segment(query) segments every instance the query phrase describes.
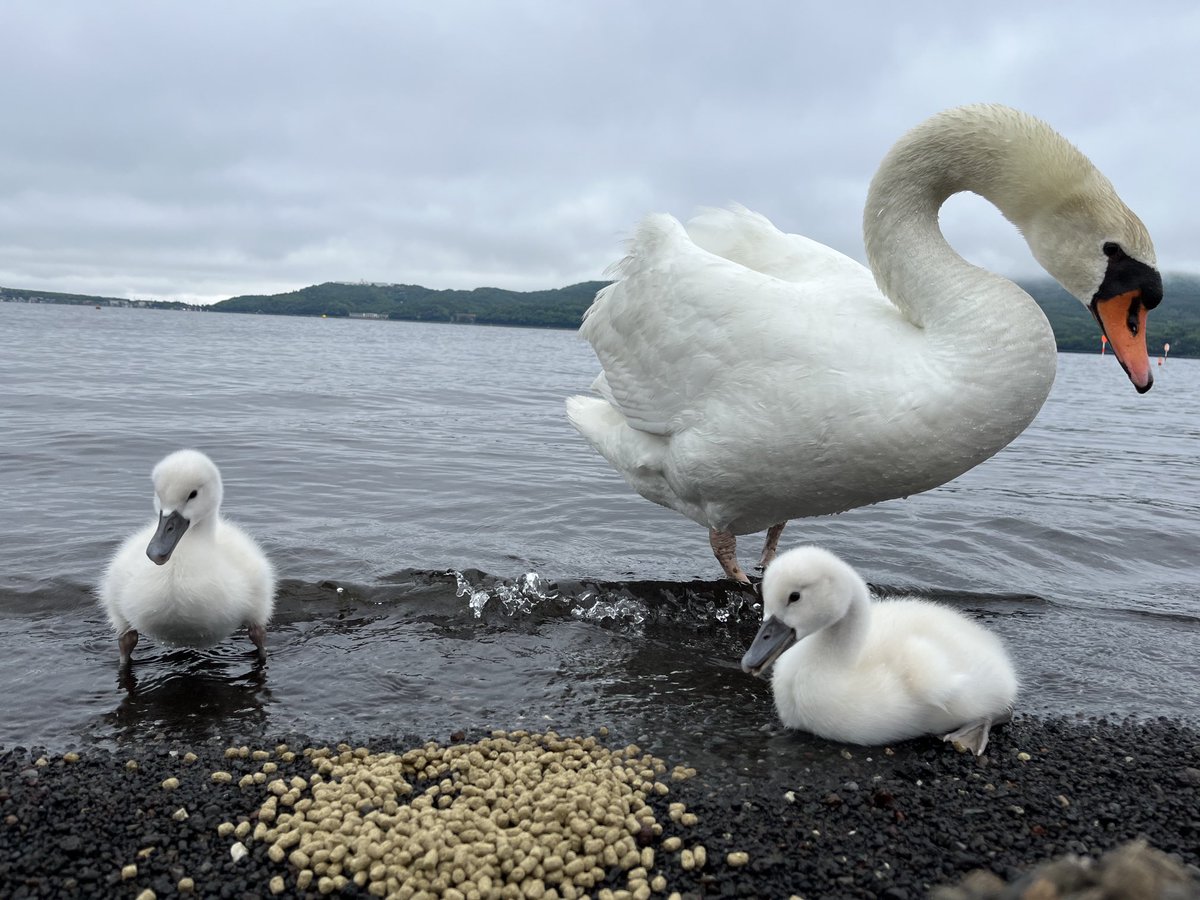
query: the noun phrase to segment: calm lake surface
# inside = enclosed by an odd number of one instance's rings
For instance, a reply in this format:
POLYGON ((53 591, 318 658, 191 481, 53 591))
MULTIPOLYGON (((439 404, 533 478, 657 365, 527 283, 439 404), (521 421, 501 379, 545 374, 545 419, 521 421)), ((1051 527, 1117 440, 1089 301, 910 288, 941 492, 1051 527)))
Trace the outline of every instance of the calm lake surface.
MULTIPOLYGON (((563 400, 587 389, 598 368, 589 346, 571 332, 3 303, 0 320, 0 745, 82 746, 140 740, 301 732, 333 741, 408 732, 440 739, 458 728, 527 727, 589 732, 601 724, 698 765, 737 763, 803 745, 819 755, 826 745, 777 728, 767 683, 742 674, 738 663, 761 618, 750 596, 713 582, 718 570, 702 528, 635 495, 566 423, 563 400), (265 665, 255 665, 243 633, 209 652, 172 650, 142 639, 131 679, 118 678, 116 641, 91 591, 119 539, 153 518, 150 469, 166 453, 188 445, 208 452, 223 470, 226 515, 258 536, 283 579, 265 665)), ((1008 642, 1023 681, 1018 711, 1040 715, 1169 716, 1200 721, 1200 360, 1173 359, 1155 370, 1155 388, 1139 397, 1110 357, 1063 355, 1054 392, 1029 430, 1001 454, 948 485, 912 498, 789 526, 782 546, 817 542, 846 557, 876 587, 933 595, 982 617, 1008 642)), ((760 537, 743 538, 743 559, 757 555, 760 537)))

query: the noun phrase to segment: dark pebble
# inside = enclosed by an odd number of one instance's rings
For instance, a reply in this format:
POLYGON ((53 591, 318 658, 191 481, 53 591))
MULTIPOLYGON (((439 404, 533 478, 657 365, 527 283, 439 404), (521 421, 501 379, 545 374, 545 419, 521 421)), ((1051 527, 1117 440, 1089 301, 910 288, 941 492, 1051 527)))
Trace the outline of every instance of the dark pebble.
MULTIPOLYGON (((947 900, 1018 897, 1020 893, 978 893, 982 890, 1026 890, 1034 884, 1034 866, 1070 853, 1088 862, 1050 870, 1061 881, 1090 877, 1086 872, 1125 869, 1186 880, 1153 897, 1200 897, 1200 783, 1193 783, 1188 770, 1200 771, 1200 732, 1178 722, 1086 722, 1021 718, 993 734, 986 767, 934 740, 897 744, 892 754, 854 752, 818 769, 780 754, 754 779, 716 766, 672 787, 669 795, 650 799, 665 833, 707 847, 706 869, 682 871, 676 854, 656 853, 656 868, 683 897, 833 897, 920 900, 941 887, 947 900), (686 828, 670 822, 666 804, 678 801, 699 817, 699 825, 686 828), (750 854, 745 867, 728 867, 725 855, 734 850, 750 854), (1131 856, 1104 856, 1142 837, 1131 856), (1015 757, 1020 750, 1033 756, 1023 763, 1015 757)), ((86 749, 72 766, 50 765, 21 778, 45 749, 0 749, 0 894, 13 900, 32 898, 135 896, 146 887, 172 897, 181 872, 197 880, 196 897, 266 897, 269 878, 280 873, 295 887, 287 865, 272 865, 261 845, 249 841, 250 854, 235 867, 228 858, 232 838, 218 838, 216 824, 252 818, 264 791, 214 786, 208 776, 216 769, 251 771, 250 765, 223 759, 224 742, 189 747, 200 759, 184 766, 167 745, 144 745, 117 753, 86 749), (121 866, 136 862, 140 873, 134 882, 119 884, 121 866), (165 796, 160 782, 171 775, 180 779, 179 789, 165 796), (170 816, 181 805, 192 815, 177 823, 170 816), (132 752, 140 762, 136 772, 123 767, 132 752)), ((249 742, 269 749, 284 741, 294 748, 337 744, 294 736, 272 736, 249 742)), ((419 737, 361 742, 378 749, 403 750, 421 743, 419 737)), ((306 759, 279 767, 279 778, 312 773, 306 759)), ((625 887, 622 872, 595 887, 625 887)), ((352 886, 339 895, 366 898, 367 893, 352 886)))

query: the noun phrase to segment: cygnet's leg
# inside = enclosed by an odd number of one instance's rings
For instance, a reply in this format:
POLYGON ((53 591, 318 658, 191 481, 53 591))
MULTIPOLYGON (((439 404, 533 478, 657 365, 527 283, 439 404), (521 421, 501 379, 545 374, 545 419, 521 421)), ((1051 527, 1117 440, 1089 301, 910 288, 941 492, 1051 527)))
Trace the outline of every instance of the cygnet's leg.
POLYGON ((130 661, 131 653, 138 643, 139 637, 139 633, 134 629, 130 628, 119 635, 118 642, 121 665, 127 665, 130 661))
POLYGON ((265 658, 265 627, 261 624, 253 623, 248 626, 248 635, 256 647, 260 658, 265 658))
POLYGON ((749 585, 749 578, 737 563, 736 554, 736 537, 732 532, 710 529, 710 543, 716 558, 729 578, 749 585))
POLYGON ((950 743, 960 752, 970 751, 977 756, 982 755, 988 743, 991 726, 1010 722, 1012 717, 1012 706, 1002 712, 965 725, 957 730, 944 736, 943 740, 950 743))
POLYGON ((771 526, 768 530, 763 549, 758 566, 759 570, 765 570, 768 565, 772 562, 776 555, 778 544, 782 533, 787 523, 786 521, 771 526))

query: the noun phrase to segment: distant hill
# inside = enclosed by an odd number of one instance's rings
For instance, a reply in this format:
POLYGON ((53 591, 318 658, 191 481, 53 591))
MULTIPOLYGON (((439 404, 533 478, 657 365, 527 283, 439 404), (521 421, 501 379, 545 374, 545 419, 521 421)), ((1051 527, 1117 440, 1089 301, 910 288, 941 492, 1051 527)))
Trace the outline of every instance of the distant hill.
POLYGON ((238 296, 213 304, 215 311, 294 315, 361 316, 420 321, 468 321, 480 324, 562 328, 577 328, 596 293, 606 282, 582 282, 563 288, 529 292, 518 292, 494 288, 477 288, 473 290, 435 290, 416 285, 385 285, 328 282, 285 294, 238 296))
POLYGON ((0 301, 15 302, 46 303, 74 305, 87 305, 177 309, 188 309, 199 308, 180 301, 162 301, 140 300, 37 290, 0 287, 0 301))
MULTIPOLYGON (((468 290, 438 290, 415 285, 329 282, 282 294, 237 296, 203 308, 173 301, 144 301, 7 288, 0 288, 0 300, 147 307, 204 311, 310 316, 349 317, 576 329, 596 293, 607 282, 589 281, 557 289, 523 292, 491 288, 468 290)), ((1161 355, 1163 342, 1170 342, 1172 356, 1200 357, 1200 275, 1177 274, 1165 276, 1165 301, 1150 317, 1149 348, 1152 356, 1161 355)), ((1038 301, 1053 327, 1059 349, 1065 352, 1098 352, 1100 344, 1099 329, 1089 312, 1050 278, 1022 280, 1020 285, 1038 301)))

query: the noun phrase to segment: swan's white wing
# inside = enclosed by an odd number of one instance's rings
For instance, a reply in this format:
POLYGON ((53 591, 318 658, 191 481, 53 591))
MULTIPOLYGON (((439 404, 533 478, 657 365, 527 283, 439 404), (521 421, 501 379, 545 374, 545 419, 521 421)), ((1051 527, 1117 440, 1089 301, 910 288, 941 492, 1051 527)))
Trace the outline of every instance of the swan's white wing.
POLYGON ((793 373, 837 355, 831 343, 847 330, 831 325, 840 315, 899 317, 897 311, 878 293, 868 269, 820 244, 776 231, 766 220, 746 212, 707 212, 698 228, 707 244, 758 267, 754 268, 698 246, 675 218, 663 214, 649 216, 640 224, 628 255, 618 267, 619 279, 600 292, 586 316, 580 333, 593 345, 604 371, 593 387, 620 411, 631 427, 654 434, 673 434, 703 414, 703 399, 716 384, 739 379, 747 384, 777 361, 785 361, 793 373), (714 217, 725 216, 724 229, 714 217))
POLYGON ((739 205, 727 209, 707 208, 687 222, 687 234, 698 247, 755 271, 794 283, 828 284, 839 280, 843 289, 869 276, 869 271, 855 260, 825 245, 811 239, 779 230, 764 216, 739 205))

